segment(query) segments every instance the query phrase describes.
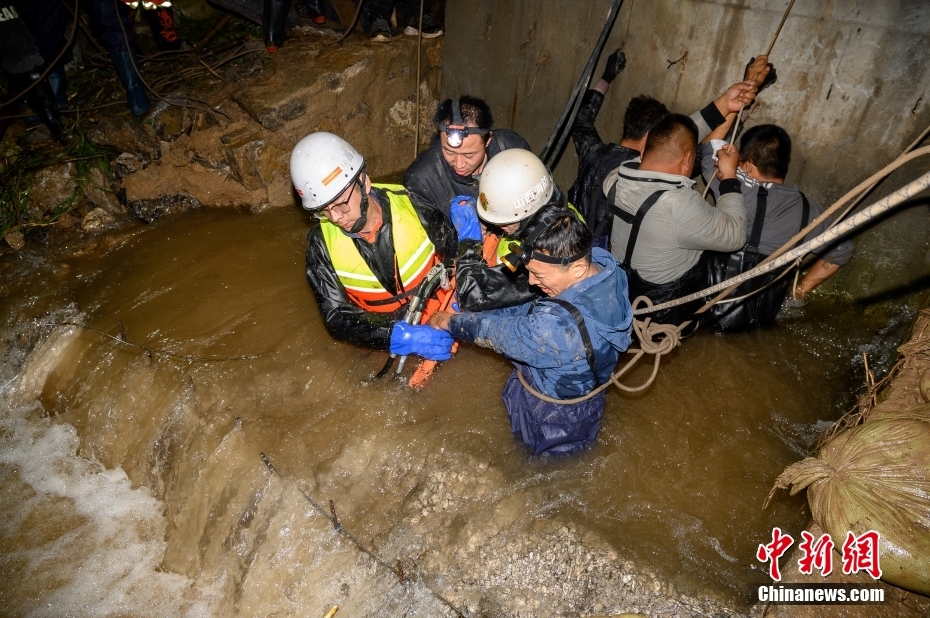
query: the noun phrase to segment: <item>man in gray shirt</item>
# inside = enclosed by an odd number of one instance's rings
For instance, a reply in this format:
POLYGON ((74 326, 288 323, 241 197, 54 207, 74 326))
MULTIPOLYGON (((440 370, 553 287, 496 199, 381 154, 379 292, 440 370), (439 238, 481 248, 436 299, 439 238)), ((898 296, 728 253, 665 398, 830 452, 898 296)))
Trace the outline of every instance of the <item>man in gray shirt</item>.
MULTIPOLYGON (((753 127, 745 132, 740 141, 741 162, 737 175, 747 211, 747 237, 745 246, 735 253, 710 255, 711 285, 747 271, 778 249, 824 211, 819 204, 807 198, 796 185, 784 184, 791 158, 791 140, 786 130, 770 124, 753 127)), ((747 281, 731 294, 734 299, 761 290, 742 301, 715 305, 701 322, 711 322, 717 331, 733 331, 772 324, 786 296, 792 279, 787 276, 775 282, 780 270, 747 281)), ((818 258, 797 288, 796 294, 802 298, 812 289, 831 276, 850 260, 854 247, 850 241, 845 240, 813 249, 818 258)), ((714 179, 713 152, 727 132, 731 123, 727 122, 716 129, 701 146, 703 174, 715 196, 719 195, 720 183, 714 179)), ((829 229, 830 220, 826 220, 806 235, 803 242, 811 240, 829 229)))
MULTIPOLYGON (((642 158, 626 162, 606 177, 603 187, 614 218, 612 232, 612 253, 628 272, 630 284, 630 299, 644 294, 656 304, 679 298, 702 289, 707 279, 706 263, 701 261, 704 250, 735 251, 745 244, 746 213, 736 175, 738 156, 736 149, 721 153, 718 170, 721 180, 721 195, 715 209, 692 188, 694 182, 690 180, 699 141, 755 97, 758 85, 768 72, 767 59, 763 56, 758 58, 759 68, 752 73, 754 79, 735 84, 709 105, 689 118, 680 114, 670 115, 649 132, 642 158)), ((697 307, 692 303, 651 314, 653 321, 678 324, 688 319, 697 307)))

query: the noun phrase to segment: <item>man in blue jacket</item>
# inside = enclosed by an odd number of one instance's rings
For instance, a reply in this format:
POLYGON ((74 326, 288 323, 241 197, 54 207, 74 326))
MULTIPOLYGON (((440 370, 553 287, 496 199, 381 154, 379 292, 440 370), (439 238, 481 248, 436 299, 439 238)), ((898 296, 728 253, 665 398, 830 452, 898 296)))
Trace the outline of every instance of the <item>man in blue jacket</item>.
POLYGON ((579 403, 555 403, 541 399, 525 388, 517 374, 533 389, 549 398, 570 399, 585 395, 607 381, 621 354, 629 347, 632 316, 626 277, 608 251, 592 247, 592 234, 575 216, 563 210, 550 215, 548 222, 522 244, 523 256, 531 284, 537 286, 548 298, 508 308, 472 313, 436 313, 429 325, 447 330, 457 339, 491 348, 512 360, 517 367, 505 385, 503 396, 514 435, 520 436, 535 455, 574 454, 592 444, 596 438, 606 399, 605 391, 579 403))

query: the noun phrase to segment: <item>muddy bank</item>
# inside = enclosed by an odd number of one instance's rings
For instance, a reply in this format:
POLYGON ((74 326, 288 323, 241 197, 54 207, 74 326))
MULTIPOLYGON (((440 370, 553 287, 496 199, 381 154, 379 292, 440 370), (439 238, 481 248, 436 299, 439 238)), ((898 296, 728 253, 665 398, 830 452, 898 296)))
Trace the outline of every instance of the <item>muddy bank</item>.
MULTIPOLYGON (((322 29, 295 30, 277 55, 268 54, 261 41, 253 40, 212 55, 210 50, 191 52, 206 60, 202 76, 165 100, 153 99, 152 112, 136 120, 118 106, 81 115, 70 128, 71 140, 62 145, 52 142, 45 127, 28 129, 20 123, 7 131, 0 152, 0 170, 11 178, 23 215, 2 217, 6 251, 22 249, 29 237, 41 238, 50 223, 56 235, 94 233, 113 228, 132 218, 150 222, 166 214, 203 207, 230 207, 254 209, 295 205, 288 167, 290 152, 300 137, 315 131, 337 131, 365 155, 368 172, 378 178, 402 172, 414 158, 418 86, 420 108, 419 147, 427 146, 434 133, 431 120, 436 105, 442 61, 443 38, 422 42, 419 87, 417 83, 417 43, 415 37, 399 37, 389 43, 373 43, 359 33, 334 46, 337 33, 322 29)), ((143 74, 164 71, 165 65, 143 65, 143 74)))

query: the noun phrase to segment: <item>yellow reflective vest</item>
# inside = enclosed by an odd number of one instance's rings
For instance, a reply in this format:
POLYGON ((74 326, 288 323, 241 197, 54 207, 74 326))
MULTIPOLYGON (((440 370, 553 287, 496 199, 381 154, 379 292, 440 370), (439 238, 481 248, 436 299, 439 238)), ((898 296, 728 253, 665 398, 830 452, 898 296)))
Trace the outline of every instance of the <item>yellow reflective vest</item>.
POLYGON ((395 254, 395 280, 398 293, 394 294, 385 289, 360 254, 353 241, 340 227, 328 221, 321 221, 321 231, 334 269, 350 300, 367 311, 388 313, 395 311, 404 305, 408 296, 421 283, 432 266, 438 262, 433 244, 430 240, 404 188, 400 185, 378 184, 372 186, 387 191, 391 218, 391 230, 395 254))

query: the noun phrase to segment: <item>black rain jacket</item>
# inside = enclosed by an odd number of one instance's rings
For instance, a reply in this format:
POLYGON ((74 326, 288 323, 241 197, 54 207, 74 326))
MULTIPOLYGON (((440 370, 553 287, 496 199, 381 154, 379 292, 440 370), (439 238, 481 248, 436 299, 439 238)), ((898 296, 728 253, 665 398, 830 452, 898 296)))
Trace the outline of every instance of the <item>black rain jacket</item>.
MULTIPOLYGON (((515 273, 503 264, 491 266, 483 259, 483 242, 471 240, 464 240, 459 243, 459 253, 456 263, 456 285, 459 306, 462 310, 475 312, 506 308, 534 301, 541 296, 540 290, 528 283, 528 274, 525 268, 520 266, 515 273)), ((552 199, 535 214, 523 222, 520 228, 512 238, 521 242, 526 238, 534 225, 548 209, 567 209, 560 191, 556 185, 552 199)))
MULTIPOLYGON (((434 138, 431 147, 419 155, 405 173, 403 184, 410 194, 424 203, 437 209, 450 217, 450 203, 453 198, 460 195, 466 195, 477 199, 479 178, 475 176, 464 177, 458 176, 442 155, 438 133, 434 138)), ((519 148, 530 150, 529 144, 516 132, 505 129, 494 129, 487 150, 488 161, 501 151, 512 148, 519 148)))
MULTIPOLYGON (((392 313, 378 313, 366 311, 351 302, 334 269, 319 224, 309 230, 306 258, 306 276, 315 296, 326 329, 334 338, 357 345, 387 351, 390 347, 391 330, 395 322, 403 318, 404 308, 392 313)), ((374 244, 370 244, 359 238, 352 239, 360 254, 384 288, 394 294, 398 293, 395 280, 395 256, 392 232, 392 222, 388 196, 385 190, 373 186, 370 199, 375 198, 382 208, 383 222, 374 244)), ((457 235, 449 220, 441 212, 419 203, 416 198, 410 196, 415 210, 440 260, 450 267, 455 254, 457 235)))
POLYGON ((607 199, 603 190, 603 183, 606 176, 623 163, 641 156, 638 151, 613 143, 604 143, 593 125, 604 101, 604 95, 592 89, 585 93, 571 134, 579 159, 578 176, 568 192, 568 201, 580 211, 587 225, 596 238, 610 234, 611 230, 607 199))

